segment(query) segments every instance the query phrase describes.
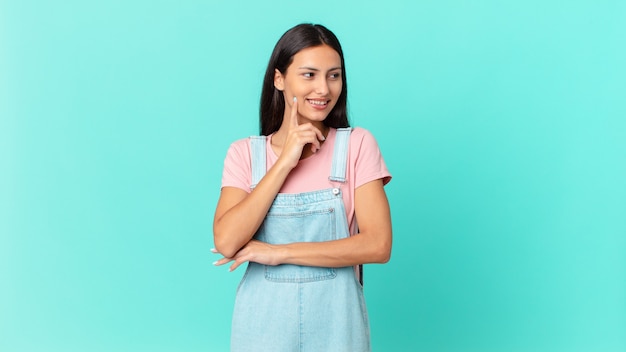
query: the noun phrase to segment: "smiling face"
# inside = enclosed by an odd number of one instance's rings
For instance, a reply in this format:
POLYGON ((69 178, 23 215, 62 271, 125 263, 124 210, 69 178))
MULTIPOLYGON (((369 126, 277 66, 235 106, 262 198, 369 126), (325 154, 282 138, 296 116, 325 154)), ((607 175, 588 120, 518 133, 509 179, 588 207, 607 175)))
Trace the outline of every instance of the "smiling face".
POLYGON ((276 69, 274 79, 274 85, 277 89, 282 91, 285 101, 285 109, 284 118, 289 118, 294 96, 298 99, 299 124, 309 122, 319 125, 324 121, 337 102, 342 90, 341 59, 338 53, 332 47, 325 45, 306 48, 293 55, 293 60, 284 74, 276 69))

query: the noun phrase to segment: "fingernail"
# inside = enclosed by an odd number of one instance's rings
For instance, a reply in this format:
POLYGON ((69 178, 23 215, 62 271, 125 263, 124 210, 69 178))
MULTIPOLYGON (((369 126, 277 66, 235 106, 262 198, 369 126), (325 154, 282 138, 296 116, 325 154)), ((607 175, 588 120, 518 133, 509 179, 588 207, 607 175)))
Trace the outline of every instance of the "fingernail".
POLYGON ((217 253, 217 250, 215 248, 211 248, 210 251, 214 253, 217 253))
POLYGON ((325 141, 325 137, 323 136, 322 135, 321 141, 325 141))
POLYGON ((293 102, 297 102, 297 99, 294 95, 293 100, 293 102))
POLYGON ((218 261, 215 261, 211 264, 216 265, 217 265, 218 261))

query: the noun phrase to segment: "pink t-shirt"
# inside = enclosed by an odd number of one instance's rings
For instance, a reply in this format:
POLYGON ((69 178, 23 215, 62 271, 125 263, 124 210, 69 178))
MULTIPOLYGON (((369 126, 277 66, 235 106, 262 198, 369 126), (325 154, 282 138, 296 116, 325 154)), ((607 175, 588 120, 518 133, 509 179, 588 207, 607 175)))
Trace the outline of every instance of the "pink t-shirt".
MULTIPOLYGON (((299 161, 298 165, 292 170, 281 188, 280 193, 300 193, 337 187, 341 189, 347 217, 352 234, 355 233, 354 193, 356 188, 371 181, 383 178, 384 185, 388 183, 391 177, 380 152, 377 142, 370 132, 362 128, 354 128, 351 134, 348 153, 348 166, 346 172, 346 183, 334 182, 329 180, 331 170, 336 133, 336 129, 331 128, 326 140, 315 154, 299 161)), ((232 143, 225 158, 222 182, 222 187, 234 187, 239 188, 247 192, 251 192, 251 156, 249 139, 245 138, 232 143)), ((274 164, 278 158, 271 146, 271 134, 267 139, 266 147, 267 165, 268 171, 274 164)))

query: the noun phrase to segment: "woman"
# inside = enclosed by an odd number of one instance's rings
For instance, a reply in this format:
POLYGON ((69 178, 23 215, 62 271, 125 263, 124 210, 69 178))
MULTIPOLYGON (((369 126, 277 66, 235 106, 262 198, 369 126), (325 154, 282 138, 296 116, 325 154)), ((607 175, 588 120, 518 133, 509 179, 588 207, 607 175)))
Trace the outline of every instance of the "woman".
POLYGON ((238 288, 232 324, 231 351, 370 351, 369 326, 358 266, 365 263, 386 263, 390 257, 392 236, 389 206, 383 187, 391 179, 372 134, 361 128, 349 128, 347 116, 347 89, 343 53, 336 36, 322 25, 301 24, 287 31, 275 45, 264 79, 261 100, 261 136, 237 141, 231 145, 225 160, 221 192, 214 218, 215 251, 224 256, 215 265, 231 264, 230 271, 247 262, 247 270, 238 288))

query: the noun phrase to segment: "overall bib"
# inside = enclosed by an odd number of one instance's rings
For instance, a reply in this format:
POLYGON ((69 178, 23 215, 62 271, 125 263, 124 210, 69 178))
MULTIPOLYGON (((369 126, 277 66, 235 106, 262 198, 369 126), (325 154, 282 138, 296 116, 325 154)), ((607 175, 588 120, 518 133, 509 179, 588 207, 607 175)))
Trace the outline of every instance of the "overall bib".
MULTIPOLYGON (((369 323, 361 284, 357 280, 353 267, 329 268, 286 264, 274 266, 268 266, 250 262, 237 290, 232 326, 231 351, 242 352, 260 352, 264 351, 281 352, 301 351, 322 352, 355 352, 370 351, 369 323)), ((330 180, 338 185, 328 189, 297 194, 278 194, 254 238, 272 244, 282 244, 296 242, 315 242, 335 240, 350 236, 340 185, 345 182, 348 144, 351 128, 337 130, 330 180)), ((251 137, 252 167, 252 186, 256 185, 266 172, 266 139, 262 137, 251 137)))

